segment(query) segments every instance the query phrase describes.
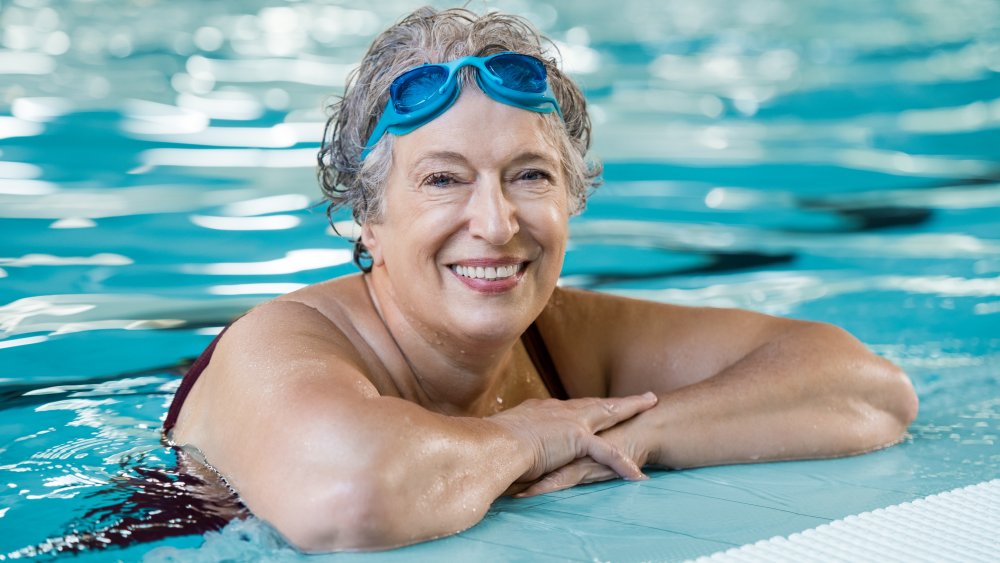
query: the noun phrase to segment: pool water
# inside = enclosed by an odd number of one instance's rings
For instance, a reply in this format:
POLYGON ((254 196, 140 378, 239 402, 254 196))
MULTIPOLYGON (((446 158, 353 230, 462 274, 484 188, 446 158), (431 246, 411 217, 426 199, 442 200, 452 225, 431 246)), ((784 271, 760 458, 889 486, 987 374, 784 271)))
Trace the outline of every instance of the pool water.
MULTIPOLYGON (((733 306, 841 325, 910 374, 921 400, 921 412, 903 445, 857 458, 655 472, 647 483, 607 482, 523 500, 500 499, 480 525, 451 538, 375 555, 337 554, 331 560, 679 560, 817 526, 833 519, 1000 477, 1000 27, 1000 5, 992 0, 899 2, 761 0, 689 2, 623 0, 609 13, 604 2, 473 2, 526 15, 558 41, 565 66, 585 87, 595 121, 595 154, 605 159, 605 181, 582 216, 574 219, 562 284, 689 305, 733 306)), ((331 231, 320 203, 313 165, 324 118, 322 107, 378 30, 421 3, 399 0, 362 8, 349 2, 62 2, 0 1, 0 509, 0 559, 59 555, 98 560, 295 560, 303 558, 254 518, 225 524, 235 508, 226 493, 178 470, 176 453, 161 444, 159 428, 182 369, 224 324, 263 299, 352 271, 350 245, 331 231)))

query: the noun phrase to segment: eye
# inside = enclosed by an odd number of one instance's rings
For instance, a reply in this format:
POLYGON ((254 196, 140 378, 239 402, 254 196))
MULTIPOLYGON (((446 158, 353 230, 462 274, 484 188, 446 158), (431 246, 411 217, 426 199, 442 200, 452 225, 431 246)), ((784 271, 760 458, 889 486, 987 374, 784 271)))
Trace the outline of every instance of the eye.
POLYGON ((455 177, 450 174, 444 173, 434 173, 426 178, 423 183, 430 186, 441 188, 447 187, 456 183, 457 181, 455 177))
POLYGON ((551 180, 551 175, 543 170, 537 169, 527 169, 520 172, 517 177, 518 180, 532 182, 551 180))

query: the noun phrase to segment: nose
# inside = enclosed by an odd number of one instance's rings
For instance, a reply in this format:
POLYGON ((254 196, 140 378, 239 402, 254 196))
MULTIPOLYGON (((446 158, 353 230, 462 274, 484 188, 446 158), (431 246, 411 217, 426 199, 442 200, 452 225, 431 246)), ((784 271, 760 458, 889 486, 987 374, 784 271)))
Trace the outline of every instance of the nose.
POLYGON ((496 246, 501 246, 509 242, 519 230, 516 207, 503 188, 503 182, 495 178, 481 181, 474 191, 468 205, 470 234, 496 246))

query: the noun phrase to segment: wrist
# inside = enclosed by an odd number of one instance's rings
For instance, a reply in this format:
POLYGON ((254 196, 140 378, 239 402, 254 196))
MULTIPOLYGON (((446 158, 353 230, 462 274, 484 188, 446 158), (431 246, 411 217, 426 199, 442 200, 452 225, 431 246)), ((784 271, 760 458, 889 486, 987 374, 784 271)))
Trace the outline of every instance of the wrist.
POLYGON ((503 412, 484 418, 475 420, 489 427, 495 442, 497 444, 495 462, 506 462, 508 471, 501 471, 509 477, 509 485, 524 480, 526 476, 536 465, 538 446, 531 438, 531 433, 525 431, 517 421, 504 416, 503 412))
POLYGON ((628 435, 628 439, 623 442, 627 450, 640 467, 649 465, 654 466, 664 466, 663 460, 664 456, 663 452, 666 441, 666 419, 663 399, 661 398, 655 407, 641 413, 624 424, 614 428, 628 435))
POLYGON ((626 456, 633 460, 640 468, 648 464, 655 464, 656 448, 655 432, 652 427, 651 414, 656 408, 648 410, 628 420, 599 433, 601 437, 620 448, 626 456))

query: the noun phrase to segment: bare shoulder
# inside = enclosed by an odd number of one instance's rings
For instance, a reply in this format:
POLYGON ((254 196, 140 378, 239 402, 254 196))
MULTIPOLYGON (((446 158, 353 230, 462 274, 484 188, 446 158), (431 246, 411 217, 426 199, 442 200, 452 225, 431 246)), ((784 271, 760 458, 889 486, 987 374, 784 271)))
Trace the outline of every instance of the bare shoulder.
POLYGON ((631 340, 633 330, 643 330, 649 328, 646 323, 655 322, 660 330, 669 329, 688 334, 699 329, 716 331, 721 322, 736 323, 739 329, 763 328, 796 322, 786 319, 743 309, 682 305, 573 288, 556 288, 544 314, 550 315, 564 324, 569 321, 574 330, 598 329, 606 337, 631 340), (614 330, 610 332, 608 323, 615 323, 614 330))
POLYGON ((241 435, 259 437, 273 434, 284 427, 273 423, 280 419, 294 426, 300 419, 295 415, 311 408, 324 413, 337 400, 365 399, 380 394, 370 378, 378 359, 367 344, 366 336, 358 327, 364 325, 365 310, 354 310, 343 304, 352 300, 352 289, 349 284, 319 284, 259 305, 231 325, 219 341, 209 363, 187 397, 174 430, 176 443, 189 443, 201 448, 214 464, 241 450, 233 449, 233 438, 241 435))
POLYGON ((358 322, 358 318, 372 312, 366 286, 362 276, 357 274, 337 278, 311 285, 281 296, 263 305, 278 304, 286 304, 306 306, 316 311, 344 332, 349 332, 351 326, 358 322))
POLYGON ((280 373, 291 370, 284 367, 288 363, 308 362, 320 358, 339 357, 350 363, 360 363, 359 354, 350 337, 351 329, 350 314, 332 314, 307 301, 282 298, 259 305, 233 324, 221 340, 216 353, 220 363, 249 367, 244 364, 253 363, 259 366, 270 365, 270 373, 280 373))
POLYGON ((238 366, 238 370, 228 369, 232 376, 244 377, 249 373, 254 374, 254 385, 259 384, 262 378, 281 377, 283 384, 288 385, 290 377, 306 377, 315 372, 315 364, 340 364, 351 366, 362 374, 370 361, 364 328, 372 315, 371 308, 363 306, 367 303, 364 284, 359 276, 349 276, 310 286, 257 306, 232 325, 218 346, 217 353, 221 367, 238 366))
POLYGON ((371 431, 379 427, 364 417, 376 402, 385 400, 366 374, 366 360, 339 321, 336 303, 328 302, 325 311, 306 300, 284 298, 260 305, 232 325, 219 343, 209 365, 185 405, 177 428, 184 434, 174 441, 199 448, 207 461, 226 477, 253 513, 290 531, 311 529, 308 521, 329 501, 331 478, 362 456, 365 440, 372 441, 371 431))
POLYGON ((210 446, 213 436, 264 423, 258 415, 265 411, 281 409, 297 401, 292 395, 300 394, 315 379, 361 389, 370 386, 364 376, 363 359, 346 332, 327 316, 315 307, 296 300, 275 300, 257 306, 230 326, 217 345, 210 362, 194 386, 183 407, 175 433, 179 442, 187 438, 203 448, 210 446))
POLYGON ((595 292, 557 287, 544 310, 536 321, 563 384, 571 397, 585 397, 608 396, 615 353, 615 343, 609 329, 623 312, 616 299, 609 295, 595 292))
POLYGON ((744 356, 747 351, 799 322, 741 309, 685 306, 570 288, 557 288, 539 321, 547 344, 551 341, 552 353, 562 378, 586 377, 590 382, 586 387, 591 393, 600 392, 603 384, 603 394, 612 396, 647 391, 666 392, 701 380, 744 356), (569 371, 564 374, 564 364, 569 371))

